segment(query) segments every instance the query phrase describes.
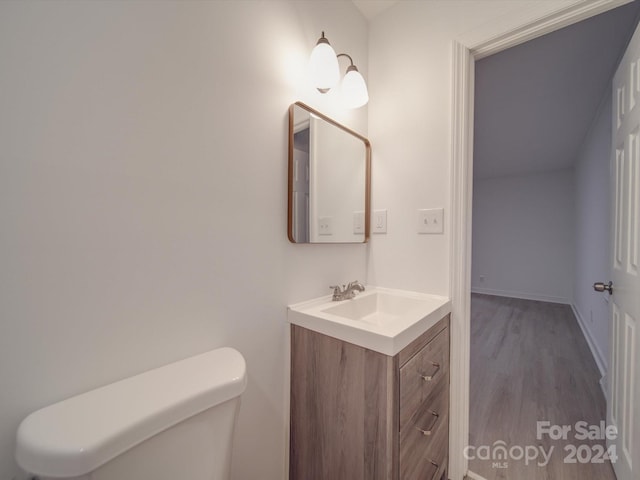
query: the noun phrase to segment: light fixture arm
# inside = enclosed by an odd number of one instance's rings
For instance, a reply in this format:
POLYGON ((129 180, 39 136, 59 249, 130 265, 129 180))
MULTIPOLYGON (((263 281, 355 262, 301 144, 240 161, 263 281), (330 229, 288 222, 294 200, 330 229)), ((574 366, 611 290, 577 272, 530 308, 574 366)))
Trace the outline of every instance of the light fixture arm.
POLYGON ((351 66, 354 66, 354 63, 351 56, 345 53, 336 54, 339 59, 342 56, 347 57, 349 59, 351 66))
POLYGON ((337 54, 337 58, 343 56, 348 58, 350 62, 350 66, 348 66, 346 72, 354 71, 358 72, 358 70, 353 61, 351 56, 345 53, 339 53, 341 54, 337 54))

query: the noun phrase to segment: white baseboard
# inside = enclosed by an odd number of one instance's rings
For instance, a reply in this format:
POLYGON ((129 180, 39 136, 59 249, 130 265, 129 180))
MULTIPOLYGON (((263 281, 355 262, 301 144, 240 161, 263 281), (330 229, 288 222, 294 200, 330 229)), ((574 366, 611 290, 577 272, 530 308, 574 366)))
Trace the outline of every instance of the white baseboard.
POLYGON ((541 294, 530 294, 519 292, 508 291, 493 289, 489 289, 473 286, 472 285, 471 290, 472 293, 476 293, 490 295, 513 298, 546 302, 553 303, 565 304, 569 305, 571 303, 569 299, 561 297, 552 296, 541 294))
POLYGON ((608 371, 607 373, 606 372, 601 378, 599 382, 604 395, 606 400, 608 393, 607 395, 608 387, 608 377, 607 379, 608 371))
POLYGON ((587 325, 577 306, 572 303, 571 307, 580 327, 587 342, 600 373, 601 377, 600 381, 600 385, 606 398, 607 393, 606 388, 607 363, 601 351, 593 338, 590 331, 587 327, 587 325))

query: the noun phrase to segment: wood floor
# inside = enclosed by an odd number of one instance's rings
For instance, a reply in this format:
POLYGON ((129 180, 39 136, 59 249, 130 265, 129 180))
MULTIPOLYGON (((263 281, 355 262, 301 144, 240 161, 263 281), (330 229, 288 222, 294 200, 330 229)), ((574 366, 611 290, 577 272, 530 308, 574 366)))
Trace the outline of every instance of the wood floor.
MULTIPOLYGON (((599 383, 599 373, 579 326, 569 306, 533 301, 473 294, 471 310, 471 338, 470 445, 476 448, 485 445, 491 447, 491 454, 496 441, 504 441, 507 448, 530 446, 530 455, 536 447, 539 461, 544 463, 540 448, 547 452, 554 447, 547 466, 538 466, 536 459, 527 463, 524 458, 518 460, 520 449, 511 450, 516 459, 507 456, 506 464, 499 460, 470 460, 470 470, 489 480, 499 479, 516 480, 616 480, 610 463, 565 463, 568 445, 588 445, 581 450, 585 459, 599 449, 603 442, 575 439, 575 423, 584 420, 590 425, 598 425, 605 417, 605 400, 599 383), (553 441, 546 435, 541 439, 537 438, 537 421, 546 421, 554 424, 571 426, 567 441, 553 441)), ((486 456, 486 451, 471 451, 471 455, 486 456)))

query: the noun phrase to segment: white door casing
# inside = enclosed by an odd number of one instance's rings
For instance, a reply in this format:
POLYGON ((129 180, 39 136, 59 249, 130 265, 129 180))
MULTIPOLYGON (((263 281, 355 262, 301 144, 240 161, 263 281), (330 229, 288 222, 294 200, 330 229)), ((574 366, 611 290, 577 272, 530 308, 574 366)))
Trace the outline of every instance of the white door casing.
POLYGON ((309 173, 309 150, 293 149, 293 167, 294 171, 293 180, 293 207, 294 229, 294 237, 297 243, 309 243, 309 182, 310 178, 309 173))
POLYGON ((293 126, 294 136, 293 161, 293 209, 292 213, 293 219, 293 234, 294 238, 297 243, 306 243, 310 241, 309 234, 309 201, 310 179, 310 137, 311 131, 309 118, 299 122, 293 126), (300 139, 297 135, 301 135, 300 139))
POLYGON ((608 441, 614 448, 618 458, 614 465, 618 480, 632 480, 640 477, 640 412, 636 406, 640 395, 639 335, 637 323, 640 319, 640 275, 639 266, 640 244, 640 33, 640 26, 634 34, 613 79, 613 102, 611 170, 613 217, 612 251, 611 262, 613 293, 611 300, 610 368, 607 405, 607 423, 617 427, 617 438, 608 441))

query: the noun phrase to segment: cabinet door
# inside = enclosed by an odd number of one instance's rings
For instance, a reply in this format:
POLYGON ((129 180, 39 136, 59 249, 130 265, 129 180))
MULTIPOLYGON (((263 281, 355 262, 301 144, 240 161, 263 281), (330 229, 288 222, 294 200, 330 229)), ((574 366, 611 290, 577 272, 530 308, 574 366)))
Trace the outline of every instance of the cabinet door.
POLYGON ((397 455, 397 418, 393 415, 398 390, 398 367, 396 357, 391 357, 330 337, 292 325, 290 456, 290 480, 398 480, 394 462, 397 455))

